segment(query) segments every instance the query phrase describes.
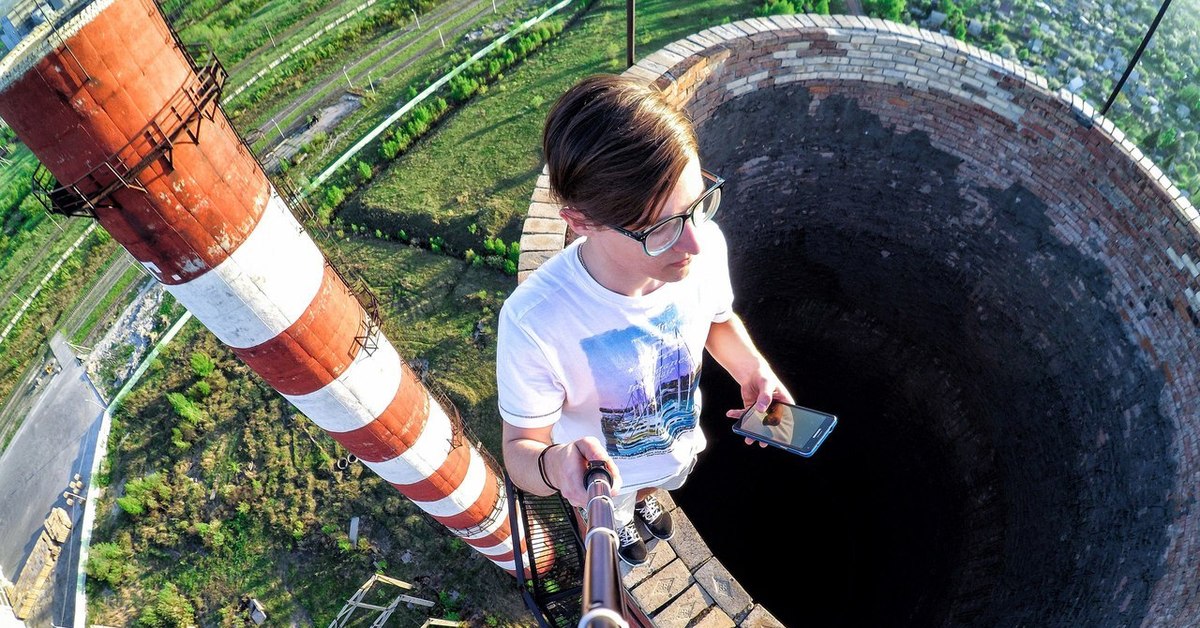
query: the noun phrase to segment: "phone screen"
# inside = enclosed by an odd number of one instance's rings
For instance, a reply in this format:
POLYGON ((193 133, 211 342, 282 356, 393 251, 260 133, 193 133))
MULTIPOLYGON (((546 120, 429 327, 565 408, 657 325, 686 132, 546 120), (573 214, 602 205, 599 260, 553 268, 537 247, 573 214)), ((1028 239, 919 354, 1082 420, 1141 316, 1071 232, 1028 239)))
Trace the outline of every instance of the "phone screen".
POLYGON ((837 416, 794 405, 773 401, 766 412, 757 411, 752 408, 746 412, 735 426, 734 432, 772 444, 804 456, 811 456, 833 429, 837 421, 837 416))

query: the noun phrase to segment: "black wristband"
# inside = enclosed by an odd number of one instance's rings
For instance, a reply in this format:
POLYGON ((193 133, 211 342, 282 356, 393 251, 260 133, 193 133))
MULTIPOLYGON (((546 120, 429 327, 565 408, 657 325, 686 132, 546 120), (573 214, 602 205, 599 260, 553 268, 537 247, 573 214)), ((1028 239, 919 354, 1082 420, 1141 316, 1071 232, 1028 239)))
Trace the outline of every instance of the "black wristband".
POLYGON ((559 489, 551 483, 545 469, 545 465, 544 458, 547 452, 557 445, 549 445, 540 452, 537 459, 538 467, 542 481, 555 492, 559 492, 559 489))

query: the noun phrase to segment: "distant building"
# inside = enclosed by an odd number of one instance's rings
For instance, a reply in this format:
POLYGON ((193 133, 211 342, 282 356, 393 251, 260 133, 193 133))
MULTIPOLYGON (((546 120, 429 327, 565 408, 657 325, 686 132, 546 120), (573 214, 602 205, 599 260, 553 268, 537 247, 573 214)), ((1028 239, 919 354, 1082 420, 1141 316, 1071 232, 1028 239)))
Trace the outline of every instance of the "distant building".
POLYGON ((1082 77, 1076 76, 1070 80, 1067 86, 1068 91, 1072 93, 1078 93, 1085 83, 1082 77))
POLYGON ((924 22, 924 26, 931 29, 940 28, 947 19, 949 15, 935 10, 931 12, 928 18, 924 22))
POLYGON ((971 19, 968 24, 967 31, 971 36, 976 37, 980 36, 983 32, 984 26, 979 20, 975 19, 971 19))

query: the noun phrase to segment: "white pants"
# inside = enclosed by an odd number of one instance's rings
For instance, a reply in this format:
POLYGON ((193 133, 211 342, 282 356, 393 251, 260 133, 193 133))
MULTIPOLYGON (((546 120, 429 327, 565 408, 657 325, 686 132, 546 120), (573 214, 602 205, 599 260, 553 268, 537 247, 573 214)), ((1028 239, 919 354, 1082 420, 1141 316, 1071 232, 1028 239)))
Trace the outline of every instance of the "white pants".
POLYGON ((635 505, 637 501, 637 493, 646 488, 656 488, 668 491, 680 488, 685 482, 696 464, 696 458, 694 457, 686 469, 674 476, 670 477, 655 487, 645 487, 628 491, 624 491, 612 497, 616 524, 618 528, 625 526, 633 520, 635 505))

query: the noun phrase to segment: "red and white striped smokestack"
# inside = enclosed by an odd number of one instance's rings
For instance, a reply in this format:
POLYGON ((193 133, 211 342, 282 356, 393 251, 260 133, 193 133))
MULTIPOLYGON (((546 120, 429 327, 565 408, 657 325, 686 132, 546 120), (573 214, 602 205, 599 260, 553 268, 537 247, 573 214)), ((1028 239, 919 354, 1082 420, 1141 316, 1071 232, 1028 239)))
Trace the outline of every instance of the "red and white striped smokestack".
POLYGON ((103 0, 64 6, 60 0, 50 0, 59 15, 28 19, 18 13, 3 28, 9 53, 0 59, 0 114, 60 183, 71 184, 101 225, 223 342, 296 407, 407 497, 500 567, 514 571, 507 503, 497 471, 470 443, 454 444, 451 419, 407 367, 386 337, 364 338, 366 311, 289 210, 215 104, 224 76, 217 63, 194 68, 151 0, 103 0), (21 34, 21 22, 32 28, 21 34))

